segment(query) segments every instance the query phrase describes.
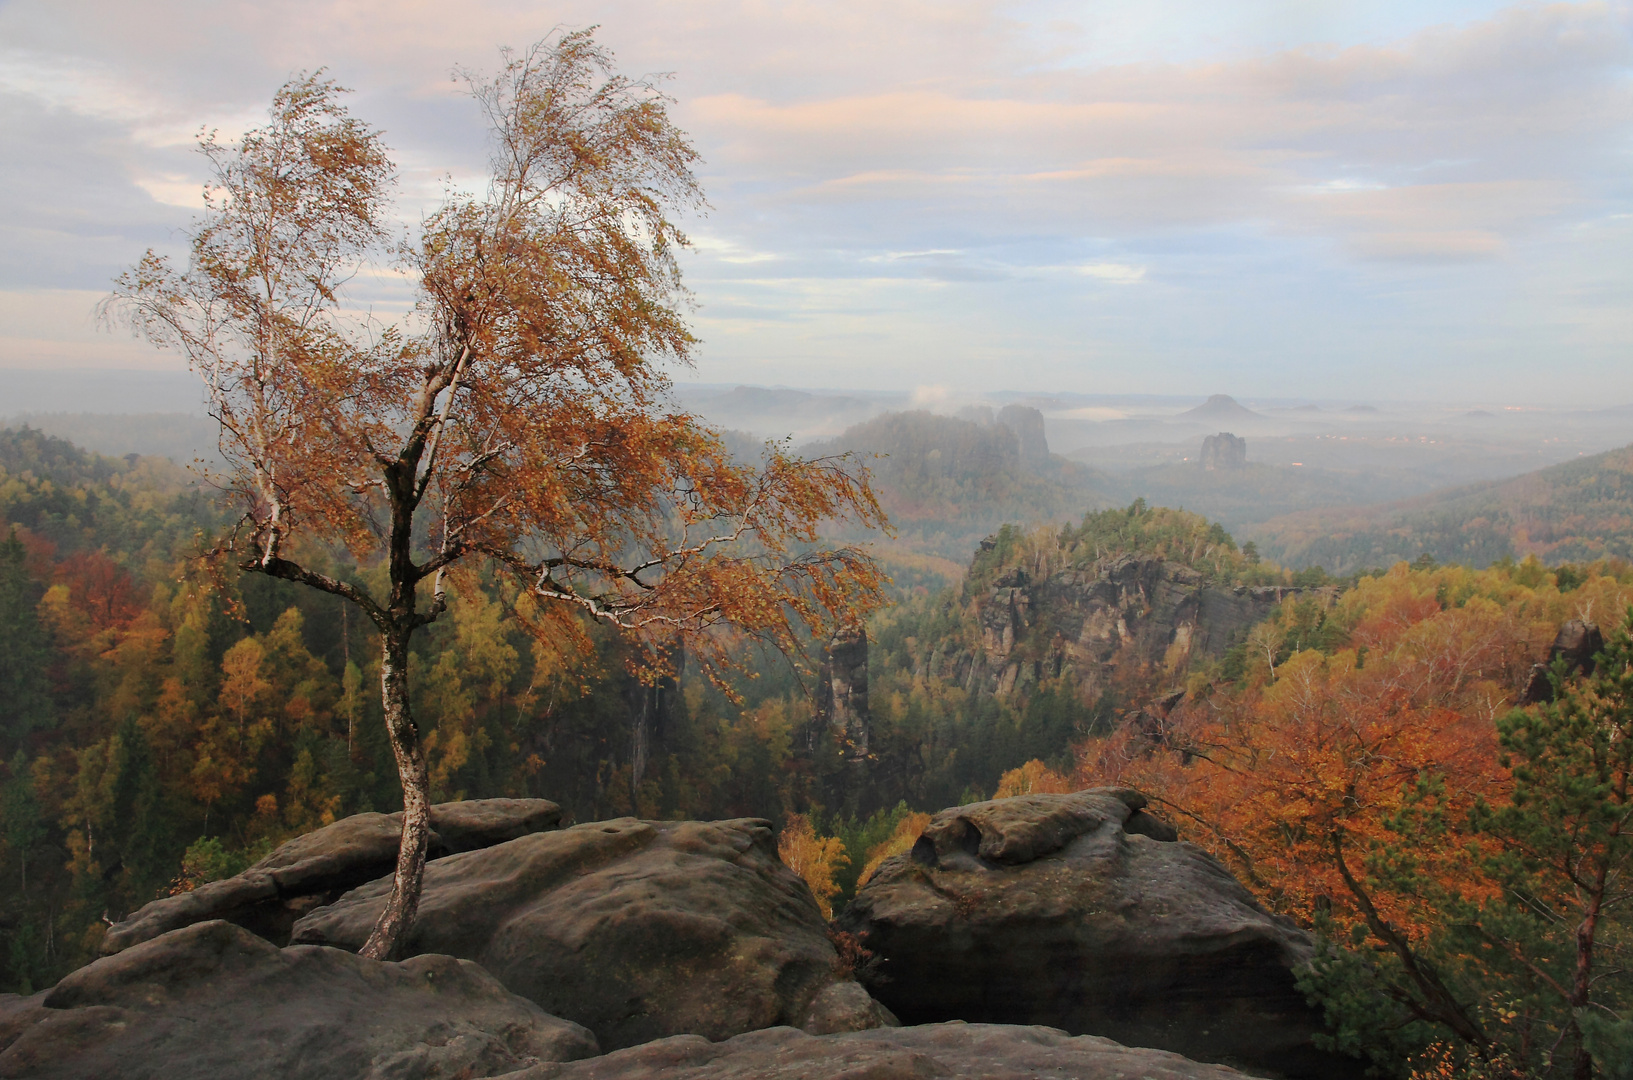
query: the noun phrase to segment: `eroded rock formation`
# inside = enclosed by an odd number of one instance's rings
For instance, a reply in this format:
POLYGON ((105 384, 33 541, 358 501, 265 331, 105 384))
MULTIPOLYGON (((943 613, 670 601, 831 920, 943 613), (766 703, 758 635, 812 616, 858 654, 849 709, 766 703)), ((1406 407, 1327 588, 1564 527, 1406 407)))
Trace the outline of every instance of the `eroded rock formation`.
POLYGON ((1215 435, 1207 436, 1203 441, 1199 460, 1204 471, 1236 471, 1244 469, 1247 463, 1246 448, 1246 440, 1228 432, 1221 432, 1215 435))
POLYGON ((931 652, 921 672, 954 680, 969 689, 1004 696, 1050 677, 1064 675, 1077 685, 1086 702, 1101 694, 1121 667, 1180 670, 1195 656, 1220 656, 1293 589, 1278 586, 1228 587, 1211 584, 1200 571, 1155 556, 1125 555, 1078 567, 1067 567, 1037 579, 1022 566, 1006 567, 973 601, 980 637, 976 643, 950 638, 931 652))
POLYGON ((909 854, 886 861, 837 920, 842 929, 861 934, 882 961, 873 993, 907 1025, 962 1019, 973 1023, 1044 1024, 1248 1069, 1299 1077, 1360 1076, 1360 1065, 1316 1050, 1311 1041, 1323 1022, 1295 986, 1295 971, 1313 956, 1312 939, 1288 920, 1267 913, 1221 864, 1194 845, 1177 842, 1172 828, 1144 811, 1145 798, 1124 789, 1099 789, 1068 795, 1031 795, 952 808, 934 816, 909 854))
POLYGON ((1550 674, 1553 664, 1563 660, 1566 675, 1592 675, 1596 665, 1595 657, 1604 647, 1603 633, 1597 625, 1573 618, 1562 625, 1552 645, 1546 662, 1533 665, 1528 674, 1522 697, 1525 702, 1534 703, 1554 700, 1555 690, 1550 674))
MULTIPOLYGON (((302 914, 338 898, 342 893, 394 871, 401 835, 401 814, 368 813, 351 816, 287 842, 240 875, 151 902, 108 930, 100 949, 106 957, 175 929, 213 919, 224 919, 256 933, 278 945, 287 944, 292 925, 302 914)), ((501 843, 558 826, 563 813, 557 804, 543 799, 488 799, 441 804, 431 807, 430 858, 436 859, 501 843)))
POLYGON ((307 947, 279 948, 242 928, 218 919, 176 930, 99 960, 67 976, 53 989, 26 999, 0 994, 0 1077, 73 1080, 102 1077, 130 1080, 304 1080, 424 1080, 495 1076, 540 1063, 588 1057, 599 1052, 594 1037, 581 1026, 555 1018, 507 990, 477 965, 447 956, 421 956, 397 964, 365 960, 337 950, 307 947))
POLYGON ((812 730, 813 739, 825 736, 837 740, 845 757, 853 761, 867 760, 871 719, 868 695, 868 640, 865 627, 857 624, 840 629, 826 647, 824 661, 818 677, 816 699, 816 722, 812 730))
MULTIPOLYGON (((406 943, 408 954, 443 953, 476 961, 508 987, 550 1013, 584 1024, 610 1050, 685 1032, 718 1040, 767 1026, 806 1024, 820 993, 835 981, 836 955, 811 891, 779 861, 771 823, 757 818, 714 822, 649 822, 625 818, 534 835, 428 864, 417 921, 406 943)), ((391 885, 384 877, 303 918, 294 926, 294 941, 356 949, 367 939, 391 885)))
POLYGON ((1050 452, 1045 432, 1044 415, 1036 408, 1013 404, 1003 407, 997 414, 997 422, 1005 426, 1015 435, 1020 459, 1027 467, 1036 470, 1049 462, 1050 452))

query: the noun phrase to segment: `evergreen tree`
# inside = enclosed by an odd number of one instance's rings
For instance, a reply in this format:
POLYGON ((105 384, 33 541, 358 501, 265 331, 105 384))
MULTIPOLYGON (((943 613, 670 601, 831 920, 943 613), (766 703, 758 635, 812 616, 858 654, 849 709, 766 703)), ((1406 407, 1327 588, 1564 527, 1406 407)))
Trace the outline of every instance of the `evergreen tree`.
POLYGON ((0 744, 14 746, 27 732, 50 726, 52 718, 47 669, 51 655, 49 639, 37 616, 36 607, 43 590, 29 572, 26 562, 26 551, 14 527, 0 546, 0 744))
POLYGON ((1525 970, 1554 996, 1572 1077, 1587 1080, 1594 1074, 1593 1059, 1577 1018, 1582 1010, 1616 1006, 1617 981, 1600 979, 1608 955, 1614 956, 1629 872, 1633 867, 1633 639, 1626 624, 1610 636, 1591 676, 1578 686, 1566 687, 1561 668, 1553 673, 1560 699, 1529 709, 1516 709, 1497 721, 1504 765, 1512 768, 1514 789, 1507 805, 1477 808, 1474 825, 1499 843, 1499 852, 1487 860, 1487 870, 1503 887, 1499 898, 1486 905, 1477 931, 1491 948, 1525 970))

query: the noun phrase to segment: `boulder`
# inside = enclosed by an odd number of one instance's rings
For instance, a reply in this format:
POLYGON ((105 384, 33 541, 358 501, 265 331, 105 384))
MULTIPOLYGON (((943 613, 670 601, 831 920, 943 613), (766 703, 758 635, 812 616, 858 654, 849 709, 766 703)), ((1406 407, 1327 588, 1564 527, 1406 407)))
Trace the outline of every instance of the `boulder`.
POLYGON ((836 921, 842 929, 860 934, 879 960, 873 994, 907 1025, 949 1021, 1043 1024, 1282 1076, 1360 1076, 1360 1063, 1315 1050, 1311 1037, 1323 1030, 1322 1017, 1295 988, 1295 971, 1313 957, 1313 940, 1288 920, 1266 912, 1220 863, 1199 848, 1176 840, 1174 829, 1144 811, 1145 798, 1125 789, 1099 789, 1064 795, 1037 794, 952 808, 935 815, 909 853, 885 862, 836 921))
MULTIPOLYGON (((292 923, 307 911, 339 897, 344 891, 394 872, 401 834, 401 812, 393 814, 368 813, 355 815, 288 841, 242 874, 151 902, 111 928, 102 939, 101 954, 110 956, 169 931, 203 921, 223 919, 250 930, 279 945, 287 944, 292 923)), ((557 827, 563 814, 558 804, 540 799, 488 799, 441 804, 431 807, 430 858, 478 849, 557 827)))
POLYGON ((1130 1048, 1096 1036, 1072 1036, 1052 1028, 954 1023, 883 1029, 819 1037, 787 1027, 754 1032, 716 1043, 696 1036, 679 1036, 620 1051, 590 1061, 535 1066, 503 1080, 851 1080, 924 1080, 943 1077, 964 1080, 1021 1080, 1048 1076, 1076 1080, 1244 1080, 1242 1073, 1219 1065, 1198 1063, 1160 1050, 1130 1048))
POLYGON ((79 969, 46 993, 0 1003, 0 1078, 118 1077, 124 1080, 331 1080, 338 1077, 414 1080, 495 1075, 537 1064, 593 1056, 599 1049, 588 1030, 551 1016, 507 990, 475 964, 445 956, 422 956, 399 963, 372 962, 338 950, 307 946, 280 949, 241 927, 217 919, 170 932, 79 969))
MULTIPOLYGON (((626 818, 537 834, 428 865, 417 919, 406 941, 406 953, 444 953, 477 961, 510 989, 550 1012, 584 1024, 610 1050, 680 1033, 720 1040, 761 1027, 804 1024, 821 991, 835 981, 836 954, 820 911, 806 884, 780 863, 770 822, 758 818, 711 822, 650 822, 626 818)), ((295 923, 293 940, 357 950, 365 941, 389 893, 390 881, 382 878, 295 923)))
POLYGON ((899 1026, 899 1020, 854 980, 832 982, 816 995, 800 1027, 809 1034, 822 1035, 899 1026))

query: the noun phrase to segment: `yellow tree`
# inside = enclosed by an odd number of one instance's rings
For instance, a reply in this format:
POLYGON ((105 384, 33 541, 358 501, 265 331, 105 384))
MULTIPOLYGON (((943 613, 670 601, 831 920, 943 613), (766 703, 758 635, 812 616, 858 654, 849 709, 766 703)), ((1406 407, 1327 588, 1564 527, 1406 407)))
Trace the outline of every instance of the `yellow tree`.
POLYGON ((393 891, 363 953, 394 956, 416 912, 429 834, 425 751, 408 707, 408 651, 412 635, 446 610, 446 576, 491 566, 525 590, 528 628, 557 649, 584 643, 583 616, 609 621, 645 642, 649 675, 677 641, 706 666, 731 662, 714 630, 726 624, 789 648, 803 627, 823 635, 879 602, 882 574, 859 551, 818 549, 818 525, 829 518, 883 523, 865 475, 842 460, 799 461, 773 444, 758 469, 735 463, 714 431, 673 405, 661 364, 691 359, 676 252, 687 243, 674 215, 702 204, 689 143, 652 85, 619 77, 589 33, 575 31, 506 57, 496 78, 466 78, 493 127, 492 175, 483 195, 454 194, 395 255, 420 289, 415 318, 383 329, 346 316, 343 284, 383 248, 392 168, 378 132, 348 114, 336 85, 313 76, 294 79, 274 97, 270 124, 232 144, 203 140, 216 177, 184 271, 152 252, 119 279, 111 307, 158 345, 178 349, 205 378, 242 517, 220 549, 241 568, 335 593, 359 607, 381 634, 383 709, 404 793, 404 827, 393 891), (337 541, 385 574, 381 592, 315 570, 301 553, 337 541))

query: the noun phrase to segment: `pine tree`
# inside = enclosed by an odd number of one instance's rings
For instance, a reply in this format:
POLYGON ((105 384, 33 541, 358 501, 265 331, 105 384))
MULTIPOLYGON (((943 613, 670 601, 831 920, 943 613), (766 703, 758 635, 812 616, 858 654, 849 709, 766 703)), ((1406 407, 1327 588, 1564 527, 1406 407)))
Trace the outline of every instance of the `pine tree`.
POLYGON ((14 746, 28 732, 51 726, 52 717, 47 670, 51 654, 49 639, 37 616, 36 607, 44 588, 33 579, 26 564, 26 550, 14 527, 0 546, 0 744, 14 746))

